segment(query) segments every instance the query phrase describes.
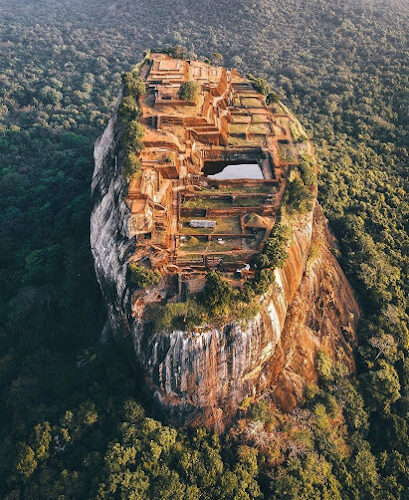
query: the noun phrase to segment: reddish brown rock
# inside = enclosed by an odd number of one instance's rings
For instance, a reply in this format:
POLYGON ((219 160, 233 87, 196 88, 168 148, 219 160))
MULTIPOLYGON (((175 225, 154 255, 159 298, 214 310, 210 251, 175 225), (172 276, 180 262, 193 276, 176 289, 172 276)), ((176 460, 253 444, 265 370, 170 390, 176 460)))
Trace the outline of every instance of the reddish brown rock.
POLYGON ((328 229, 326 220, 319 205, 317 205, 314 214, 312 246, 318 254, 307 263, 307 269, 296 294, 288 309, 284 328, 275 352, 265 372, 277 404, 286 410, 292 410, 302 398, 305 385, 317 380, 316 355, 318 350, 325 350, 332 358, 345 364, 350 371, 354 370, 353 350, 356 345, 355 325, 359 317, 359 308, 354 296, 352 289, 331 250, 334 246, 333 238, 328 229))

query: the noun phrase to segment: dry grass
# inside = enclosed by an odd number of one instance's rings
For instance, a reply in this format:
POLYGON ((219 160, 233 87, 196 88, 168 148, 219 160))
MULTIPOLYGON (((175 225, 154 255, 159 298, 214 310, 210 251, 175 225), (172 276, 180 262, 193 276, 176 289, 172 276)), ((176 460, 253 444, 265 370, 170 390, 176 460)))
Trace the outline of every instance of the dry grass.
POLYGON ((264 197, 260 196, 252 196, 244 198, 242 197, 238 198, 233 201, 229 199, 218 197, 213 198, 202 196, 204 197, 199 197, 188 200, 183 206, 189 208, 217 208, 240 207, 254 207, 263 204, 264 197))
MULTIPOLYGON (((211 218, 212 220, 216 220, 216 225, 214 229, 206 228, 193 228, 189 226, 189 222, 194 218, 200 220, 202 220, 201 218, 193 217, 183 217, 182 220, 182 228, 180 232, 182 234, 186 234, 205 235, 213 233, 236 234, 241 233, 240 222, 240 217, 225 217, 211 218)), ((208 218, 203 220, 210 220, 208 218)))
POLYGON ((241 102, 242 102, 242 106, 245 106, 251 108, 263 108, 262 103, 258 98, 246 97, 242 97, 241 102))
POLYGON ((245 147, 252 146, 254 143, 243 138, 239 137, 229 136, 229 145, 235 147, 245 147))
POLYGON ((245 136, 247 131, 248 125, 244 123, 234 123, 229 125, 229 133, 232 134, 242 135, 245 136))
POLYGON ((229 234, 237 233, 241 233, 240 221, 240 217, 225 217, 221 218, 218 218, 217 221, 216 226, 217 230, 213 232, 220 233, 231 233, 229 234))
POLYGON ((264 124, 259 123, 261 124, 253 124, 249 126, 248 133, 253 134, 270 134, 271 132, 271 128, 269 124, 264 124))
POLYGON ((218 252, 227 251, 235 249, 241 249, 241 238, 236 238, 238 239, 231 239, 223 240, 223 244, 218 243, 218 241, 216 240, 210 242, 208 246, 206 251, 209 252, 218 252))
MULTIPOLYGON (((272 185, 261 183, 259 185, 253 186, 233 184, 229 185, 221 185, 217 188, 214 187, 201 190, 200 193, 207 194, 218 193, 222 192, 237 193, 271 193, 274 191, 274 187, 272 185)), ((223 182, 228 182, 227 180, 223 182)))
POLYGON ((280 142, 279 147, 279 151, 280 159, 283 161, 293 161, 295 157, 292 145, 290 144, 281 144, 280 142))
POLYGON ((251 115, 252 123, 270 123, 270 121, 267 114, 253 114, 251 115))
POLYGON ((232 123, 237 124, 250 124, 251 122, 251 115, 239 114, 232 114, 232 123))

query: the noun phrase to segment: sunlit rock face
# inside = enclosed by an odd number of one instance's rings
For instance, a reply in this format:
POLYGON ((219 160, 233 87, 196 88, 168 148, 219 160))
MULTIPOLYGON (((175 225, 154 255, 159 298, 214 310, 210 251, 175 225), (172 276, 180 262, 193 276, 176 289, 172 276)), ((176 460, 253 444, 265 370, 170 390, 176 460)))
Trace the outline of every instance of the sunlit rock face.
POLYGON ((353 353, 356 343, 356 333, 355 329, 360 313, 353 291, 331 250, 334 245, 334 240, 328 229, 326 220, 318 203, 313 213, 312 236, 315 255, 308 259, 302 275, 301 281, 286 311, 286 317, 279 341, 271 358, 263 371, 262 383, 257 390, 261 390, 265 387, 272 388, 273 398, 281 408, 290 411, 302 400, 305 384, 317 381, 316 358, 317 351, 324 350, 335 360, 342 362, 351 372, 355 369, 353 353))

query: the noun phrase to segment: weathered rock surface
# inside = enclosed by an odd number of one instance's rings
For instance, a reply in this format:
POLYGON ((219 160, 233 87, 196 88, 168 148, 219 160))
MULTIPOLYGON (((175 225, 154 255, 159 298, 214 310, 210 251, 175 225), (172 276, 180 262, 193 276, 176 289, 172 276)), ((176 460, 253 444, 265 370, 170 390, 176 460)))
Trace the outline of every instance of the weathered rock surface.
POLYGON ((356 344, 355 326, 360 314, 352 289, 331 250, 334 246, 334 239, 330 233, 321 208, 317 203, 314 213, 311 257, 307 262, 306 269, 298 289, 288 309, 283 330, 274 354, 264 372, 263 386, 269 387, 278 405, 285 410, 292 410, 302 398, 305 385, 317 380, 316 355, 318 350, 326 351, 332 358, 345 364, 351 372, 355 369, 353 351, 356 344))
MULTIPOLYGON (((176 424, 206 425, 221 431, 234 414, 244 397, 270 388, 283 408, 290 409, 301 399, 305 383, 316 379, 315 358, 317 349, 324 348, 335 358, 342 359, 353 370, 352 348, 355 342, 355 325, 359 311, 351 289, 329 247, 331 238, 319 206, 296 225, 286 267, 275 271, 276 281, 269 294, 262 299, 261 313, 246 325, 233 324, 220 329, 214 328, 199 334, 178 331, 153 333, 144 324, 143 311, 135 307, 135 296, 127 278, 128 260, 133 251, 134 241, 128 234, 129 212, 125 203, 126 182, 120 172, 115 155, 116 145, 116 120, 114 116, 102 137, 97 141, 95 149, 95 169, 92 186, 94 208, 91 219, 91 243, 97 277, 107 304, 109 320, 114 333, 146 375, 146 380, 160 405, 176 424), (308 260, 312 238, 317 249, 316 258, 308 260)), ((147 290, 153 297, 166 296, 166 287, 163 283, 161 288, 147 290)))

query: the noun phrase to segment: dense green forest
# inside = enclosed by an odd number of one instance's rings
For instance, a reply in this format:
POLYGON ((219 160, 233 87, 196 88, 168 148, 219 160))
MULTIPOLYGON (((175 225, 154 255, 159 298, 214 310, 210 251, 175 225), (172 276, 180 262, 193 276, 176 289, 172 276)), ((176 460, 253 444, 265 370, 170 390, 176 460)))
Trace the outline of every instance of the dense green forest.
POLYGON ((59 0, 0 0, 0 408, 0 497, 8 500, 27 499, 263 499, 409 499, 409 334, 408 330, 409 266, 409 0, 227 0, 59 0), (211 58, 219 52, 225 64, 266 79, 300 119, 314 141, 320 161, 320 201, 340 244, 339 260, 355 288, 362 308, 356 376, 349 378, 341 365, 332 365, 323 353, 317 361, 320 374, 319 387, 308 387, 305 404, 290 415, 281 414, 267 402, 243 402, 238 422, 221 438, 203 430, 187 431, 166 426, 153 413, 141 394, 142 386, 112 342, 99 342, 106 316, 94 275, 89 245, 90 183, 93 167, 93 144, 112 112, 122 75, 140 59, 145 48, 184 45, 191 56, 211 58))

